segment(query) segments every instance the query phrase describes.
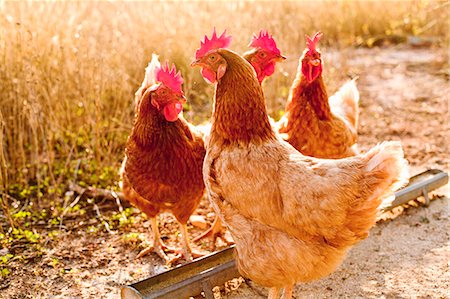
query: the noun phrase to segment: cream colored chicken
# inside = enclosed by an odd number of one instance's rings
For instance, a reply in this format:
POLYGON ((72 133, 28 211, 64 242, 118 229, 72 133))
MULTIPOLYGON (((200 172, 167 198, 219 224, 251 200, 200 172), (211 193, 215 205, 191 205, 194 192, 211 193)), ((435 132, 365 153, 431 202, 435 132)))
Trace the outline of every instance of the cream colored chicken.
POLYGON ((266 110, 262 89, 250 64, 237 54, 224 48, 220 39, 228 38, 223 34, 214 40, 215 33, 211 40, 206 39, 196 54, 196 60, 193 64, 201 67, 203 75, 207 74, 208 81, 216 84, 215 99, 211 132, 203 169, 204 179, 209 198, 214 208, 230 231, 236 243, 237 263, 241 274, 264 286, 271 287, 269 298, 277 298, 280 290, 284 288, 284 298, 291 298, 293 286, 298 282, 307 282, 329 275, 341 263, 351 246, 368 236, 369 229, 374 225, 378 207, 383 199, 405 183, 408 177, 406 160, 399 142, 385 142, 375 147, 365 154, 338 160, 326 160, 307 157, 301 154, 276 134, 270 125, 266 110))

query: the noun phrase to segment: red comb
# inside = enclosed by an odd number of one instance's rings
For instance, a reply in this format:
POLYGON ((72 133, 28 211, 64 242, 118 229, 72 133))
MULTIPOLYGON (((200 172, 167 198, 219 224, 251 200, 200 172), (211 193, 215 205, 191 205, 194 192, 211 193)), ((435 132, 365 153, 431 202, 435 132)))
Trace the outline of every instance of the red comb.
POLYGON ((179 93, 183 93, 182 92, 181 86, 183 82, 183 79, 180 72, 177 72, 177 71, 174 64, 173 63, 171 69, 169 69, 169 65, 167 61, 166 64, 160 67, 156 67, 155 70, 155 81, 163 84, 167 86, 174 91, 179 93))
POLYGON ((260 30, 259 35, 254 34, 252 39, 249 45, 249 47, 258 48, 262 48, 270 51, 278 55, 282 54, 281 53, 279 49, 277 48, 276 43, 272 36, 273 35, 269 35, 267 30, 260 30))
POLYGON ((309 50, 309 51, 313 52, 316 51, 316 46, 319 41, 323 35, 323 34, 324 33, 320 32, 315 33, 315 34, 312 39, 307 35, 305 35, 306 39, 306 43, 309 50))
POLYGON ((211 39, 209 39, 205 34, 204 40, 201 44, 200 48, 196 51, 196 59, 198 59, 202 57, 208 52, 211 50, 215 49, 224 48, 228 47, 231 42, 231 36, 226 36, 226 29, 218 38, 217 36, 215 28, 214 29, 211 39))

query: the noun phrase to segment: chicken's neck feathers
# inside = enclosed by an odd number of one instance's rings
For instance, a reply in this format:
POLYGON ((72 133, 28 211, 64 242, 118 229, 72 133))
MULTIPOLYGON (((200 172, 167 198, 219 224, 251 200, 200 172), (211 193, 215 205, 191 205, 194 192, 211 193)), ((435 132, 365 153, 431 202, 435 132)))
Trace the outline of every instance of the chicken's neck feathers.
POLYGON ((230 51, 227 51, 222 53, 228 64, 226 73, 216 87, 212 126, 211 131, 211 138, 224 144, 236 142, 251 143, 249 142, 260 143, 275 138, 275 134, 270 124, 266 109, 264 96, 260 85, 250 64, 238 55, 230 51))
POLYGON ((133 129, 130 138, 133 138, 137 144, 144 148, 163 148, 166 146, 172 147, 177 145, 186 141, 186 138, 192 138, 187 122, 180 116, 179 119, 174 122, 169 122, 165 120, 163 115, 154 107, 148 107, 137 112, 133 129))
POLYGON ((321 75, 312 82, 308 83, 306 78, 300 72, 294 82, 286 107, 286 112, 297 115, 301 118, 301 114, 305 112, 305 106, 308 105, 312 107, 316 115, 319 120, 328 120, 332 118, 332 115, 329 103, 327 91, 321 75))

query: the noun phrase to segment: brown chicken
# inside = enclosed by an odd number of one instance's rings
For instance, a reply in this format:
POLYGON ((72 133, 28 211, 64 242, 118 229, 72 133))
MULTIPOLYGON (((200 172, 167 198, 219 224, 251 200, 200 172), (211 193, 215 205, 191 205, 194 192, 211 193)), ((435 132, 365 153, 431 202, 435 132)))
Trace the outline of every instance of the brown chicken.
MULTIPOLYGON (((329 98, 322 77, 322 66, 321 55, 316 46, 322 34, 318 32, 312 39, 306 36, 308 48, 304 52, 300 60, 297 76, 293 83, 286 107, 285 114, 275 126, 284 139, 305 155, 323 158, 342 158, 352 156, 356 154, 357 127, 359 110, 358 106, 359 94, 354 80, 350 80, 341 87, 339 91, 329 98)), ((254 36, 249 46, 254 48, 243 56, 254 67, 260 84, 267 77, 272 75, 275 69, 275 64, 280 61, 282 56, 272 36, 262 30, 258 36, 254 36)))
POLYGON ((276 44, 276 43, 272 36, 265 30, 261 30, 258 35, 254 34, 249 46, 253 48, 253 49, 243 54, 243 56, 254 68, 259 82, 262 83, 266 77, 271 76, 274 72, 276 63, 282 61, 286 59, 286 57, 282 55, 276 44))
POLYGON ((385 142, 371 149, 368 153, 344 159, 328 160, 306 157, 277 135, 269 123, 262 89, 251 65, 239 55, 223 47, 221 42, 217 41, 211 44, 203 42, 192 65, 200 66, 203 74, 207 72, 216 84, 215 97, 211 132, 209 137, 203 171, 207 193, 214 208, 230 231, 236 243, 237 264, 241 274, 257 283, 271 288, 268 298, 277 298, 280 288, 284 288, 284 298, 291 298, 293 285, 298 282, 306 282, 318 279, 332 273, 341 262, 352 245, 367 237, 370 228, 374 225, 378 207, 383 199, 405 183, 408 176, 407 165, 400 142, 385 142))
POLYGON ((286 106, 285 114, 278 123, 278 131, 283 134, 285 139, 304 155, 322 158, 342 158, 352 156, 357 153, 356 145, 357 139, 357 127, 359 110, 358 106, 359 94, 353 79, 342 86, 338 92, 329 99, 322 76, 322 61, 320 52, 315 48, 323 33, 316 33, 312 39, 307 36, 307 48, 301 57, 296 78, 293 83, 286 106))
POLYGON ((154 66, 154 80, 148 79, 151 75, 148 69, 142 86, 136 93, 136 113, 134 126, 126 144, 126 156, 121 173, 122 177, 122 188, 126 198, 135 206, 145 213, 151 219, 154 238, 154 244, 140 253, 138 257, 154 251, 169 263, 169 259, 164 251, 166 247, 160 238, 156 216, 162 212, 167 211, 172 213, 180 224, 182 229, 183 247, 183 255, 189 260, 198 255, 192 252, 187 235, 187 221, 198 205, 204 193, 204 184, 202 178, 202 165, 205 153, 204 143, 201 134, 180 115, 185 100, 181 87, 183 81, 180 74, 176 72, 174 65, 170 70, 168 65, 161 67, 159 65, 154 66))

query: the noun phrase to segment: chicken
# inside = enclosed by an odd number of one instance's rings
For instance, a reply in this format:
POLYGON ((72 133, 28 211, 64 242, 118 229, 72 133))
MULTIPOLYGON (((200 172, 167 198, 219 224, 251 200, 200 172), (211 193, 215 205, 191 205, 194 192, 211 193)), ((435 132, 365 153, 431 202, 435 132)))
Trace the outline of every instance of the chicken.
POLYGON ((167 249, 160 238, 156 216, 162 212, 167 211, 173 214, 181 226, 183 245, 183 255, 189 260, 200 255, 191 250, 187 232, 187 221, 198 205, 204 193, 204 184, 202 178, 202 165, 205 153, 204 142, 201 134, 180 115, 185 98, 181 87, 183 80, 180 73, 176 73, 175 67, 169 68, 168 64, 161 67, 156 56, 154 56, 146 71, 146 76, 141 87, 136 93, 136 114, 133 128, 126 145, 126 155, 121 172, 122 180, 122 188, 126 199, 146 214, 151 220, 154 239, 154 244, 140 253, 138 257, 154 251, 167 262, 171 262, 163 249, 167 249))
POLYGON ((286 59, 286 57, 282 55, 276 44, 276 43, 272 36, 265 30, 261 30, 258 35, 254 34, 249 46, 253 48, 253 49, 243 54, 243 57, 252 65, 256 72, 258 80, 261 84, 266 77, 270 76, 274 73, 275 69, 276 62, 282 61, 286 59))
POLYGON ((367 237, 370 228, 374 225, 378 208, 382 200, 406 183, 408 175, 407 163, 403 156, 402 148, 399 142, 383 142, 364 154, 343 159, 329 160, 304 156, 282 138, 274 131, 269 122, 262 89, 251 65, 239 55, 225 48, 224 40, 231 37, 222 35, 215 43, 202 43, 196 54, 196 59, 191 65, 202 67, 202 74, 207 73, 216 85, 211 129, 203 169, 203 175, 208 196, 215 210, 229 230, 236 244, 236 257, 238 269, 242 275, 261 285, 271 288, 268 298, 277 298, 280 289, 284 287, 284 298, 291 298, 293 285, 298 282, 309 282, 330 274, 337 268, 352 245, 367 237))
MULTIPOLYGON (((277 62, 283 61, 287 58, 282 55, 276 44, 276 43, 272 36, 265 30, 260 30, 258 35, 254 34, 250 43, 248 46, 254 48, 253 49, 244 53, 243 56, 252 66, 256 73, 259 83, 262 84, 265 79, 273 74, 275 70, 275 66, 277 62)), ((269 117, 269 121, 274 128, 278 126, 276 122, 273 118, 269 117)))
MULTIPOLYGON (((323 158, 342 158, 352 156, 357 153, 357 127, 359 110, 358 106, 359 98, 359 93, 354 80, 350 80, 341 87, 339 91, 328 99, 327 93, 322 77, 322 62, 316 46, 322 35, 318 32, 312 39, 307 36, 308 49, 305 50, 300 60, 297 76, 292 86, 286 107, 286 113, 275 126, 284 139, 305 155, 323 158)), ((244 58, 251 63, 257 74, 260 84, 268 76, 273 74, 276 62, 280 61, 281 54, 272 36, 262 29, 258 36, 254 36, 250 45, 254 49, 244 54, 244 58)))
POLYGON ((293 83, 286 106, 285 114, 278 123, 278 131, 286 136, 285 140, 287 141, 303 154, 320 158, 343 158, 357 154, 356 144, 357 140, 357 133, 359 92, 356 87, 355 80, 351 80, 345 84, 329 100, 322 76, 322 61, 320 52, 315 48, 323 33, 316 33, 312 39, 307 36, 307 48, 300 59, 296 78, 293 83))

